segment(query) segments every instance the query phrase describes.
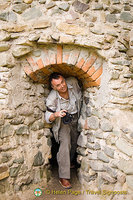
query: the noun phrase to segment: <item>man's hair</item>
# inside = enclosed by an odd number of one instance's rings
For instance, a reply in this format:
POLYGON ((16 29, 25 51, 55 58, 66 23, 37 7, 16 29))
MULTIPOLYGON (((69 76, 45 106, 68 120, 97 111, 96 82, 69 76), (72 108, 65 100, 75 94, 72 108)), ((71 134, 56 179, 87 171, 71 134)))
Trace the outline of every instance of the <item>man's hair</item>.
POLYGON ((51 83, 53 79, 59 79, 61 75, 62 77, 64 76, 60 73, 58 72, 54 72, 50 75, 49 80, 50 85, 51 87, 51 83))

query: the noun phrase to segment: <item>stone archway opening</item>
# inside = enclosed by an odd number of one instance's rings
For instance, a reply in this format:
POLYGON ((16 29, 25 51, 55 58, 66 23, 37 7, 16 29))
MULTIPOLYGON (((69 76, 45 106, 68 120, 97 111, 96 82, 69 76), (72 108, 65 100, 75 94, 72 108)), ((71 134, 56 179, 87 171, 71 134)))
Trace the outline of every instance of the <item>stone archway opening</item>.
POLYGON ((24 70, 25 72, 33 81, 38 82, 44 84, 48 84, 48 80, 49 76, 52 72, 58 72, 62 73, 65 77, 69 76, 73 76, 77 78, 78 80, 82 82, 84 90, 85 89, 94 86, 99 86, 101 81, 100 75, 101 77, 103 70, 103 59, 97 55, 97 53, 92 49, 87 49, 82 47, 66 45, 61 46, 61 45, 50 45, 43 47, 40 52, 39 55, 35 56, 35 54, 31 55, 29 55, 26 59, 28 64, 24 66, 24 70))
MULTIPOLYGON (((55 45, 51 44, 51 45, 40 46, 39 50, 34 51, 34 52, 26 57, 26 63, 24 66, 24 70, 27 75, 33 80, 33 82, 44 84, 45 86, 49 88, 49 82, 48 82, 50 74, 53 72, 59 72, 65 77, 73 76, 78 79, 79 83, 84 91, 89 87, 100 86, 101 81, 101 77, 103 70, 103 65, 104 61, 103 58, 98 55, 94 49, 70 45, 55 45)), ((51 149, 52 157, 50 160, 50 164, 55 165, 57 164, 55 157, 58 150, 59 145, 55 142, 54 138, 51 139, 52 145, 51 149)), ((50 127, 46 124, 46 127, 50 127)))

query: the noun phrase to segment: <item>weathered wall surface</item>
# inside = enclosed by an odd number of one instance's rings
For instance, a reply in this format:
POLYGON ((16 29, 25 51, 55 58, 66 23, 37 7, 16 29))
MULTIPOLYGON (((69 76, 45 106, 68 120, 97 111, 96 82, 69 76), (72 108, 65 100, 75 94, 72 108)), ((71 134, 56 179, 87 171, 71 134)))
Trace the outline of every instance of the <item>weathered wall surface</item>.
MULTIPOLYGON (((35 0, 1 0, 0 5, 0 152, 0 192, 18 191, 27 187, 25 186, 33 183, 46 182, 49 175, 48 167, 48 160, 51 156, 50 149, 51 146, 50 139, 51 134, 49 129, 44 123, 44 113, 46 109, 44 103, 49 91, 46 85, 34 81, 26 75, 24 68, 27 64, 27 56, 32 55, 35 62, 40 58, 42 48, 49 44, 68 45, 71 47, 85 48, 89 51, 95 51, 98 56, 104 60, 100 87, 91 87, 85 90, 83 94, 83 105, 80 119, 79 120, 79 130, 81 134, 78 141, 78 162, 82 164, 79 172, 79 176, 84 187, 98 190, 102 189, 128 191, 130 195, 133 190, 133 116, 132 112, 133 108, 133 11, 133 2, 130 0, 89 0, 79 1, 69 0, 65 1, 35 0)), ((85 61, 89 58, 84 55, 85 61)), ((76 61, 78 63, 78 56, 76 61)))

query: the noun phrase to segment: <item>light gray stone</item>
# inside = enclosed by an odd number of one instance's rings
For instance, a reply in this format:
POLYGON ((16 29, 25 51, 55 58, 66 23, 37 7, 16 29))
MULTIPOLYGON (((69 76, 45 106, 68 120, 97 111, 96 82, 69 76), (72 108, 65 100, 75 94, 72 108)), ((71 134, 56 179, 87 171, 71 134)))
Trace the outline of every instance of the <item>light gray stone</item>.
POLYGON ((116 15, 114 14, 108 14, 106 17, 106 21, 107 21, 111 23, 116 23, 117 21, 116 15))
POLYGON ((42 158, 42 154, 39 150, 38 152, 34 157, 33 167, 34 166, 39 166, 43 165, 44 161, 43 156, 42 158))
POLYGON ((1 158, 2 163, 5 163, 11 160, 12 157, 10 153, 2 152, 1 154, 2 156, 2 160, 1 158))
POLYGON ((24 157, 19 157, 21 158, 17 158, 13 160, 13 163, 22 164, 24 163, 24 157))
POLYGON ((9 50, 10 46, 9 44, 5 43, 1 44, 0 45, 0 52, 6 51, 9 50))
POLYGON ((11 124, 15 125, 22 124, 24 120, 24 118, 20 116, 16 118, 14 118, 14 119, 10 121, 10 125, 11 124))
POLYGON ((46 4, 46 8, 49 9, 53 8, 56 4, 53 2, 49 2, 51 3, 46 4))
POLYGON ((117 173, 117 180, 123 185, 125 183, 126 179, 126 175, 120 171, 117 173))
POLYGON ((103 153, 105 152, 99 151, 97 153, 98 160, 99 159, 104 162, 107 163, 109 162, 109 158, 103 153))
POLYGON ((46 0, 39 0, 40 5, 41 4, 45 4, 46 2, 46 0))
POLYGON ((82 133, 82 134, 79 135, 78 139, 77 144, 82 147, 86 147, 87 141, 87 136, 82 133))
POLYGON ((13 56, 17 58, 19 58, 27 54, 32 51, 32 48, 27 46, 23 47, 25 46, 19 46, 15 48, 14 49, 12 52, 13 56))
POLYGON ((9 124, 5 124, 7 125, 4 125, 0 133, 0 138, 3 138, 13 135, 14 131, 13 127, 9 124))
POLYGON ((17 177, 19 171, 21 167, 21 165, 18 165, 18 166, 10 168, 10 177, 17 177))
POLYGON ((88 127, 95 130, 99 128, 99 119, 97 117, 93 116, 88 118, 87 119, 87 123, 88 127))
POLYGON ((28 126, 25 126, 23 125, 17 129, 16 130, 16 135, 29 135, 28 126))
POLYGON ((87 140, 88 142, 93 143, 94 143, 95 139, 93 135, 88 135, 87 140))
POLYGON ((118 164, 118 168, 124 172, 124 173, 129 175, 133 175, 133 160, 129 160, 121 159, 118 164))
POLYGON ((76 12, 79 12, 81 14, 85 12, 85 11, 89 9, 89 5, 87 4, 81 3, 80 1, 76 0, 75 2, 74 0, 73 6, 76 12))
POLYGON ((126 181, 128 186, 133 190, 133 175, 129 176, 130 175, 126 176, 126 181))
POLYGON ((102 10, 103 9, 103 5, 98 3, 96 3, 93 8, 93 10, 102 10))
POLYGON ((85 156, 89 153, 88 152, 86 148, 78 147, 77 149, 77 153, 80 155, 85 156))
POLYGON ((57 6, 62 10, 67 11, 68 11, 70 6, 68 3, 62 3, 57 6))
POLYGON ((20 14, 28 8, 28 5, 23 3, 19 4, 17 4, 13 6, 13 11, 19 14, 20 14))
POLYGON ((111 177, 116 178, 117 178, 118 174, 118 170, 117 169, 113 169, 109 166, 107 166, 106 169, 106 171, 111 177))
POLYGON ((117 180, 111 177, 108 173, 105 172, 101 174, 102 179, 104 179, 110 183, 115 183, 117 180))
POLYGON ((104 120, 100 122, 101 128, 103 131, 107 132, 111 132, 113 128, 111 123, 109 122, 111 121, 104 119, 106 120, 104 120))
POLYGON ((112 0, 112 3, 115 4, 119 4, 120 2, 120 0, 112 0))
POLYGON ((112 80, 116 80, 119 79, 120 74, 117 72, 112 72, 112 77, 111 78, 112 80))
POLYGON ((90 160, 89 165, 90 163, 90 168, 91 166, 92 170, 97 171, 105 171, 105 168, 103 162, 99 161, 94 161, 90 160))
POLYGON ((129 143, 125 140, 123 138, 119 138, 116 142, 116 147, 121 151, 126 154, 126 155, 131 156, 133 155, 133 145, 129 143))
POLYGON ((92 111, 91 107, 87 107, 86 110, 86 116, 89 117, 92 115, 92 111))
POLYGON ((84 157, 81 162, 81 169, 86 172, 89 172, 90 167, 89 164, 89 159, 86 157, 84 157))
POLYGON ((22 17, 25 18, 23 19, 27 21, 30 20, 38 18, 42 16, 42 13, 39 8, 32 7, 34 8, 30 8, 30 9, 25 11, 22 15, 22 17))
POLYGON ((131 12, 122 12, 120 16, 120 19, 125 22, 129 23, 133 22, 133 16, 129 13, 131 12))
POLYGON ((106 146, 104 149, 104 153, 108 156, 111 156, 109 157, 114 158, 114 150, 106 146))
POLYGON ((31 129, 31 130, 35 130, 33 131, 39 130, 44 128, 44 122, 40 121, 36 121, 32 124, 31 129))
POLYGON ((1 13, 0 16, 0 20, 7 21, 8 21, 8 19, 9 13, 7 12, 3 12, 5 13, 1 13))

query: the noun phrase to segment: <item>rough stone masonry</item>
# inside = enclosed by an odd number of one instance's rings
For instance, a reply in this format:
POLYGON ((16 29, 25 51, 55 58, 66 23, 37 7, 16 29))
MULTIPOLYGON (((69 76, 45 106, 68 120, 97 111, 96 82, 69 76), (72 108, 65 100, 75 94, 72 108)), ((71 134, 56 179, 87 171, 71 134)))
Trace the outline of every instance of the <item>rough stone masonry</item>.
POLYGON ((78 127, 80 134, 78 141, 78 161, 81 165, 78 172, 79 179, 84 188, 95 190, 120 191, 128 191, 128 195, 122 196, 111 195, 107 198, 114 199, 120 199, 124 198, 129 200, 133 198, 133 104, 133 0, 65 0, 61 1, 57 0, 1 0, 0 3, 0 191, 1 195, 11 195, 15 192, 23 191, 27 190, 30 185, 44 183, 46 184, 50 177, 49 159, 51 158, 51 136, 50 127, 44 122, 45 100, 49 92, 48 85, 38 81, 49 75, 54 70, 61 71, 65 73, 67 68, 68 74, 75 76, 82 81, 87 80, 83 89, 83 103, 78 127), (87 62, 92 54, 96 55, 95 61, 87 62), (57 51, 58 44, 62 49, 62 54, 57 51), (78 54, 73 54, 76 49, 78 54), (100 67, 102 62, 102 72, 100 67))

